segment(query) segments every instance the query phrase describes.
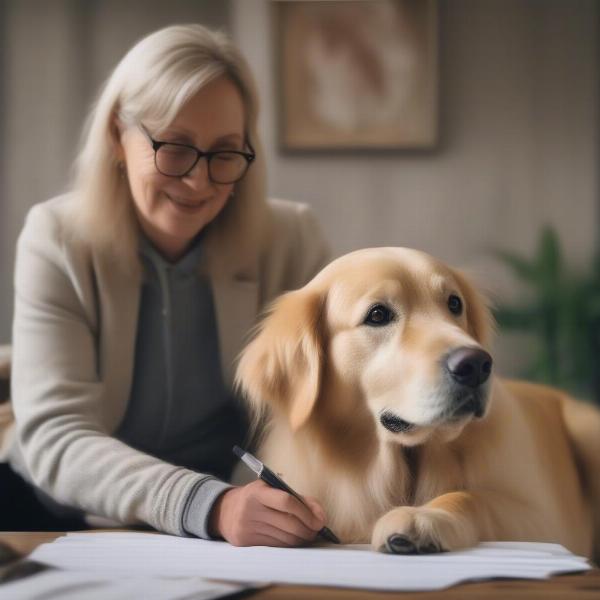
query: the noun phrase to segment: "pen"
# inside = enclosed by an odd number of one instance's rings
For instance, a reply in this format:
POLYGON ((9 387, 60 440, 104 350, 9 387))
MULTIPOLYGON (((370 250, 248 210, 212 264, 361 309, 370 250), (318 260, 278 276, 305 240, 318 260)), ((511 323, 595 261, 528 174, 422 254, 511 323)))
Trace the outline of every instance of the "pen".
MULTIPOLYGON (((274 488, 282 490, 290 494, 299 500, 303 505, 307 506, 302 497, 298 494, 271 470, 253 455, 237 446, 233 446, 233 453, 240 458, 256 475, 270 486, 274 488)), ((340 540, 335 535, 329 528, 324 527, 317 533, 322 537, 328 541, 339 544, 340 540)))

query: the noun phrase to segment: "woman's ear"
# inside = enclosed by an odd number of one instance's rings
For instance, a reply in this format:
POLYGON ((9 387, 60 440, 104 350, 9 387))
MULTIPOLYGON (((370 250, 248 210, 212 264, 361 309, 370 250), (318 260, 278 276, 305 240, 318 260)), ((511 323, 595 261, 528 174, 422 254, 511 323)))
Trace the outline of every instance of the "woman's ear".
POLYGON ((282 295, 272 306, 267 316, 259 327, 258 334, 242 353, 236 374, 236 385, 241 388, 253 409, 258 413, 269 407, 286 415, 293 430, 299 429, 309 418, 320 394, 323 356, 321 324, 322 298, 319 294, 302 289, 282 295))
POLYGON ((478 342, 484 346, 488 346, 490 342, 496 326, 494 318, 490 309, 490 301, 480 292, 476 288, 465 274, 454 269, 453 273, 459 285, 465 300, 468 327, 471 334, 478 342))

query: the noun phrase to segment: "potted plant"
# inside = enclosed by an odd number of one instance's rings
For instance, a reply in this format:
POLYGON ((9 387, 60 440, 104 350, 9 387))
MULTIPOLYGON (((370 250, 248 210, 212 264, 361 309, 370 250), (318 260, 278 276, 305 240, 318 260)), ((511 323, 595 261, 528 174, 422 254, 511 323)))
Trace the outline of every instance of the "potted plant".
POLYGON ((525 378, 560 387, 580 397, 587 398, 600 404, 600 259, 596 259, 586 272, 582 273, 567 270, 558 236, 554 229, 546 226, 541 233, 535 255, 530 259, 509 251, 501 250, 494 252, 526 287, 527 297, 518 306, 510 305, 499 306, 494 312, 500 328, 525 331, 531 334, 535 340, 536 350, 531 362, 521 374, 525 378))

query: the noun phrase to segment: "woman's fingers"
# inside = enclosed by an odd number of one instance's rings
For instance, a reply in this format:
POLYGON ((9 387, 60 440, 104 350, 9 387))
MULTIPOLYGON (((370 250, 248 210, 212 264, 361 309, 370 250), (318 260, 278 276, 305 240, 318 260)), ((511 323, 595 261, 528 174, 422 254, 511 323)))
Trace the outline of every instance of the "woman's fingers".
POLYGON ((308 542, 313 541, 310 539, 304 539, 273 523, 273 521, 258 521, 252 524, 257 536, 264 536, 274 540, 274 543, 266 544, 276 546, 291 547, 304 545, 308 542))
POLYGON ((304 523, 293 514, 272 509, 265 506, 264 509, 265 513, 262 516, 261 521, 283 532, 288 536, 292 536, 299 543, 309 542, 314 540, 318 531, 307 527, 304 523))
POLYGON ((303 498, 306 503, 309 507, 314 515, 316 516, 323 525, 319 529, 325 525, 326 521, 326 515, 324 510, 320 503, 316 499, 309 496, 304 496, 303 498))
MULTIPOLYGON (((266 489, 261 495, 261 500, 265 505, 277 511, 290 514, 297 518, 307 529, 317 532, 324 526, 326 520, 311 510, 311 505, 304 504, 290 494, 281 490, 270 488, 265 484, 266 489)), ((320 512, 324 515, 323 511, 320 512)))
POLYGON ((286 492, 269 487, 263 481, 257 481, 244 486, 227 490, 215 503, 209 521, 211 535, 220 535, 232 544, 240 546, 259 545, 282 546, 298 546, 314 540, 318 531, 325 525, 324 510, 315 499, 306 498, 307 505, 286 492))

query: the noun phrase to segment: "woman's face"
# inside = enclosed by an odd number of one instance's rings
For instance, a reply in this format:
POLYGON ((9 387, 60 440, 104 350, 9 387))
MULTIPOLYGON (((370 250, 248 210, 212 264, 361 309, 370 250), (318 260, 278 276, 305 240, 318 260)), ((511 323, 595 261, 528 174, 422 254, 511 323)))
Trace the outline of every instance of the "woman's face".
MULTIPOLYGON (((131 192, 137 216, 143 231, 161 253, 169 260, 175 260, 183 254, 195 236, 218 215, 225 205, 233 190, 234 184, 214 184, 208 177, 206 158, 201 159, 189 173, 182 177, 170 177, 159 173, 155 165, 153 149, 149 140, 138 127, 129 127, 121 131, 118 150, 120 159, 125 162, 131 192)), ((192 145, 203 151, 232 150, 244 150, 245 138, 245 123, 243 102, 237 87, 227 77, 220 77, 207 85, 185 104, 169 127, 159 133, 149 131, 150 136, 159 141, 172 142, 192 145)))

